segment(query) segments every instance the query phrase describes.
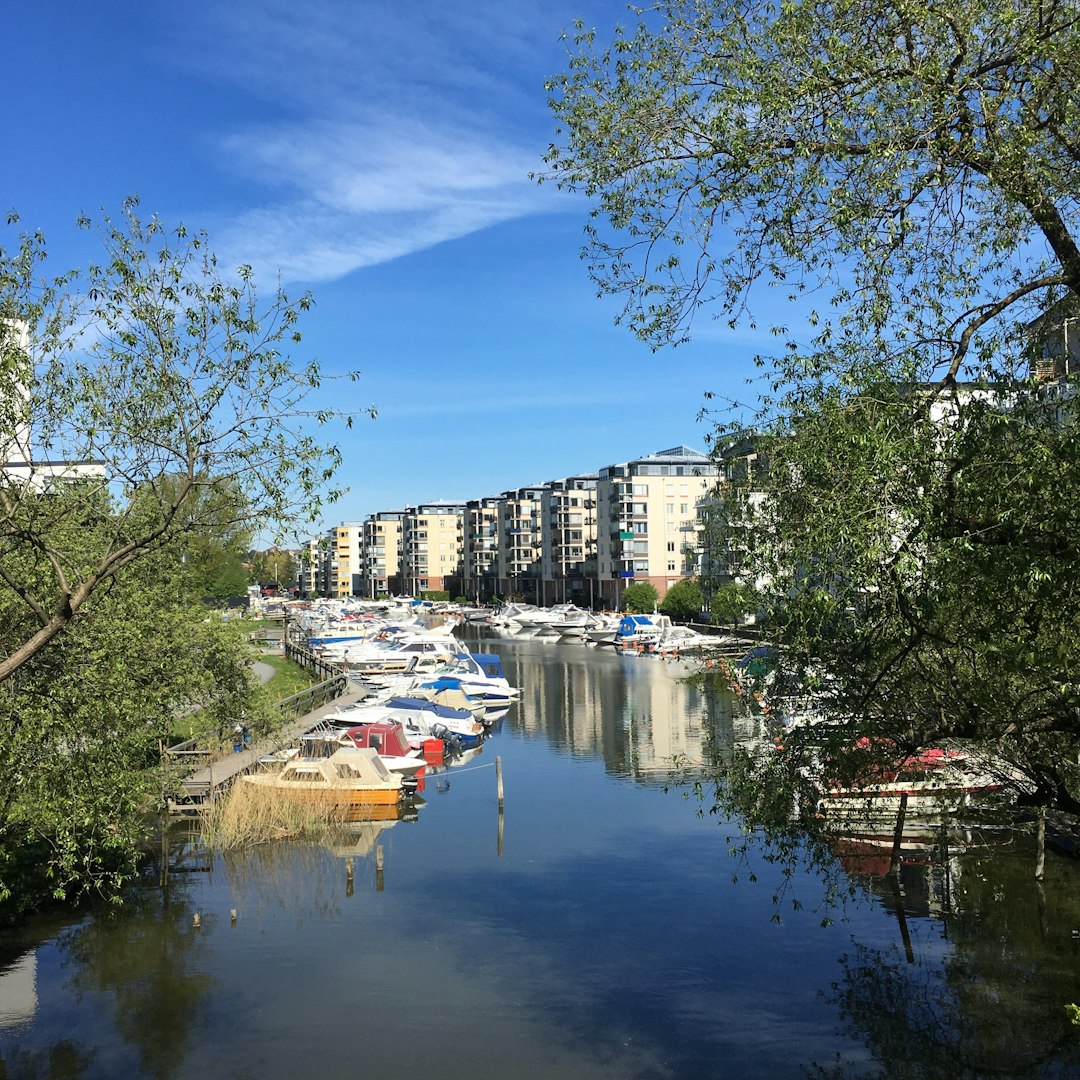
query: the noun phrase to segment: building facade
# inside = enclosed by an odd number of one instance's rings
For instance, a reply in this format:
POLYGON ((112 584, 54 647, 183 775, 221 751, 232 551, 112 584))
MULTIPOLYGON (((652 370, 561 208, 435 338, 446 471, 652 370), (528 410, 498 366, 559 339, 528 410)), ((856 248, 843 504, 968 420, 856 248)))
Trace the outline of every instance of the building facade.
POLYGON ((541 604, 572 603, 592 609, 596 601, 596 494, 597 474, 593 473, 556 480, 544 485, 541 502, 541 604))
POLYGON ((463 568, 464 578, 461 595, 477 603, 485 602, 498 592, 499 508, 498 497, 487 497, 468 501, 465 508, 463 538, 463 568))
POLYGON ((706 455, 683 445, 599 470, 597 484, 597 585, 604 605, 618 610, 626 586, 645 581, 654 586, 661 600, 671 586, 693 573, 693 551, 697 543, 698 502, 716 487, 718 466, 706 455))
POLYGON ((402 591, 417 598, 426 591, 445 591, 453 593, 459 591, 462 574, 463 539, 465 502, 433 502, 410 508, 403 513, 400 572, 402 591))
POLYGON ((542 512, 543 486, 532 486, 505 491, 498 497, 498 591, 503 598, 514 597, 532 603, 541 603, 541 586, 542 512))
POLYGON ((403 524, 407 511, 403 510, 381 511, 368 516, 364 523, 362 555, 362 595, 369 600, 402 592, 400 571, 403 524))

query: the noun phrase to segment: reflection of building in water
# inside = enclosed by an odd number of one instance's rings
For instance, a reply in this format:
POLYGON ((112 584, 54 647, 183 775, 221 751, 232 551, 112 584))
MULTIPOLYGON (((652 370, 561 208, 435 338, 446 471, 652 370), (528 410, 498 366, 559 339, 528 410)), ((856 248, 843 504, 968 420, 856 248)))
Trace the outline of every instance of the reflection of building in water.
POLYGON ((686 682, 682 677, 686 670, 661 661, 630 657, 631 663, 644 667, 659 668, 663 677, 628 680, 622 716, 628 733, 632 757, 628 765, 635 776, 651 775, 666 778, 677 764, 697 764, 703 761, 704 706, 702 689, 699 684, 686 682))
POLYGON ((706 683, 705 710, 708 723, 708 753, 710 760, 720 763, 730 763, 734 750, 753 751, 759 750, 769 739, 766 721, 760 712, 750 712, 743 700, 727 689, 720 676, 712 676, 706 683))
POLYGON ((0 970, 0 1032, 26 1023, 34 1019, 37 1008, 36 981, 36 953, 31 951, 11 965, 0 970))
POLYGON ((601 755, 611 773, 666 781, 676 763, 701 763, 705 758, 703 739, 708 722, 716 718, 718 708, 724 710, 725 730, 730 734, 735 723, 731 715, 731 695, 714 684, 686 680, 693 667, 656 658, 619 655, 613 651, 568 644, 542 647, 536 654, 527 646, 513 661, 524 693, 515 711, 514 723, 526 734, 540 734, 575 756, 601 755))

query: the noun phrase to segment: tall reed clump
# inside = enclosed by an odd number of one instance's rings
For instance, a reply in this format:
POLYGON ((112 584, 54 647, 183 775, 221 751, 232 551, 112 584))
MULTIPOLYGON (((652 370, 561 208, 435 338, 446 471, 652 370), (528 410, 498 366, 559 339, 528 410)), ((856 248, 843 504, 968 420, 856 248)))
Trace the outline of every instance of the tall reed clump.
POLYGON ((348 820, 348 807, 319 797, 317 793, 297 791, 284 796, 281 792, 238 781, 224 798, 217 800, 202 821, 203 838, 208 845, 222 850, 257 844, 279 839, 296 838, 316 839, 348 820))

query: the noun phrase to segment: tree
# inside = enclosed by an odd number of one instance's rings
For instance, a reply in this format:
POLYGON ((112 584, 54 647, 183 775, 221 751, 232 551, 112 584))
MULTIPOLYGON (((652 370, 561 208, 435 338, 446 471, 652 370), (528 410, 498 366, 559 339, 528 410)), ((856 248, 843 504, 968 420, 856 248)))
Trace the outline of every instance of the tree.
MULTIPOLYGON (((934 5, 857 0, 778 5, 765 0, 674 0, 651 7, 632 36, 617 29, 612 47, 596 53, 594 31, 577 30, 568 72, 548 82, 561 139, 548 149, 546 179, 589 195, 596 203, 585 246, 591 270, 601 290, 625 297, 624 316, 639 335, 656 346, 682 340, 697 309, 713 302, 729 320, 743 316, 752 286, 772 282, 794 296, 817 293, 841 312, 839 324, 820 334, 823 359, 836 354, 837 334, 876 338, 887 356, 917 353, 917 363, 956 378, 982 330, 1024 299, 1043 304, 1052 291, 1080 294, 1080 255, 1074 239, 1080 104, 1073 91, 1080 68, 1080 27, 1070 0, 950 0, 934 5)), ((984 349, 975 353, 977 364, 996 355, 984 349)))
MULTIPOLYGON (((1069 569, 1080 515, 1076 387, 1066 378, 1049 394, 1028 381, 1033 352, 1073 363, 1067 323, 1080 308, 1080 253, 1076 241, 1080 129, 1078 12, 1070 1, 947 0, 930 6, 867 0, 801 4, 684 0, 649 9, 636 30, 597 53, 591 31, 574 37, 568 72, 550 83, 561 139, 549 149, 547 178, 595 199, 585 250, 599 288, 624 297, 623 319, 653 347, 684 341, 698 310, 753 326, 767 286, 777 286, 786 302, 770 327, 784 347, 759 361, 770 383, 752 423, 768 474, 729 485, 725 503, 744 578, 758 582, 787 667, 835 722, 784 740, 792 775, 839 759, 861 734, 881 753, 863 756, 866 769, 943 738, 960 737, 991 749, 1031 799, 1078 809, 1080 729, 1076 630, 1080 616, 1069 569)), ((719 421, 716 444, 735 431, 719 421)))
POLYGON ((684 579, 677 582, 669 589, 659 607, 660 611, 672 618, 686 621, 698 618, 702 612, 704 601, 699 583, 694 579, 684 579))
POLYGON ((258 301, 250 268, 241 267, 234 278, 221 272, 203 234, 189 235, 181 225, 170 233, 158 219, 140 220, 136 200, 127 201, 119 224, 104 216, 101 226, 104 261, 46 280, 37 280, 47 258, 41 234, 23 235, 14 246, 0 249, 0 367, 6 392, 0 395, 0 426, 8 459, 29 441, 29 455, 99 463, 104 476, 70 485, 67 499, 43 497, 40 483, 27 482, 6 471, 0 487, 0 584, 18 603, 22 632, 0 659, 0 681, 8 679, 64 631, 116 574, 184 536, 197 537, 220 528, 215 499, 202 496, 225 488, 238 499, 237 527, 267 527, 296 517, 314 520, 341 456, 335 445, 317 440, 310 429, 336 415, 306 404, 324 377, 318 364, 294 365, 283 350, 300 342, 299 318, 312 305, 308 295, 292 302, 279 287, 267 304, 258 301), (91 519, 98 525, 75 557, 48 539, 64 523, 91 519), (36 573, 28 580, 11 569, 21 559, 34 563, 36 573))
POLYGON ((628 585, 624 591, 622 601, 623 610, 632 614, 649 614, 656 610, 659 595, 654 586, 647 582, 639 582, 628 585))
MULTIPOLYGON (((161 770, 161 751, 177 718, 199 714, 207 729, 231 729, 237 720, 254 725, 251 653, 238 628, 207 618, 205 609, 184 598, 181 563, 166 549, 119 569, 67 629, 18 668, 0 698, 0 917, 38 901, 43 893, 74 899, 87 890, 110 896, 135 872, 167 780, 161 770)), ((21 599, 0 591, 0 650, 23 639, 21 599)), ((101 540, 85 533, 112 528, 108 521, 89 530, 66 521, 68 536, 50 532, 46 543, 77 558, 80 542, 93 549, 101 540)))
POLYGON ((735 582, 728 582, 717 587, 710 600, 709 610, 712 617, 718 624, 737 624, 742 617, 757 612, 759 601, 757 594, 750 586, 735 582))
POLYGON ((251 571, 256 581, 261 582, 273 581, 285 586, 290 586, 297 581, 298 567, 296 559, 287 551, 274 547, 262 552, 252 552, 250 558, 251 571))

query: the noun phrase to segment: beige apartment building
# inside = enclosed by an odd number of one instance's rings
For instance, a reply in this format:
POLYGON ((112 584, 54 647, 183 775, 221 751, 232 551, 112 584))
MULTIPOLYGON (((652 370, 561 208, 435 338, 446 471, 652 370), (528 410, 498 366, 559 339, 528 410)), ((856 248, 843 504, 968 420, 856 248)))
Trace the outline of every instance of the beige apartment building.
POLYGON ((402 591, 415 597, 426 591, 453 591, 462 579, 463 540, 465 503, 440 501, 409 508, 403 513, 400 572, 402 591))
POLYGON ((369 515, 364 524, 362 555, 362 595, 370 599, 392 595, 402 591, 400 575, 403 522, 408 511, 403 510, 383 511, 369 515))
POLYGON ((683 445, 599 470, 597 484, 597 584, 604 606, 618 610, 626 585, 649 581, 662 599, 673 584, 693 573, 693 557, 687 558, 686 549, 696 547, 697 504, 716 486, 718 472, 716 464, 706 455, 683 445))
POLYGON ((343 523, 327 531, 328 544, 323 556, 322 592, 329 596, 339 598, 361 594, 361 547, 363 536, 363 525, 359 523, 343 523))

